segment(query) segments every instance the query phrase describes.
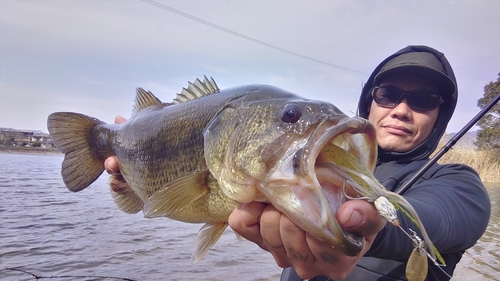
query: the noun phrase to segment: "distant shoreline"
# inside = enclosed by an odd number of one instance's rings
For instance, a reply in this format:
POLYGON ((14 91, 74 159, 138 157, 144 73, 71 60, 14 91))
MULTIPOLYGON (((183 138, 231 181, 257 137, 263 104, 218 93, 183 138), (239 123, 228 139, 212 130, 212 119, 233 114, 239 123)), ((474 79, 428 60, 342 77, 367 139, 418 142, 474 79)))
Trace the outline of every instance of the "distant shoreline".
POLYGON ((44 155, 64 155, 57 149, 53 148, 47 149, 49 148, 29 147, 5 146, 0 146, 0 153, 15 154, 23 154, 44 155))

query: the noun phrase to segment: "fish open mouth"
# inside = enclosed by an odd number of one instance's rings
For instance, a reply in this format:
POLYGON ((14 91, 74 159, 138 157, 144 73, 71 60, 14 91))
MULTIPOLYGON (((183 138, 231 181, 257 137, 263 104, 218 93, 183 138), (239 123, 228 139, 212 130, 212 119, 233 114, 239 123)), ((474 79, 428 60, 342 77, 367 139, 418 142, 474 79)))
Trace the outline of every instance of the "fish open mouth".
POLYGON ((367 167, 368 171, 373 171, 376 161, 377 148, 375 138, 375 130, 369 121, 359 117, 345 118, 339 120, 327 119, 323 121, 310 131, 307 138, 299 140, 286 151, 285 155, 269 173, 265 187, 260 190, 274 206, 284 213, 302 229, 334 248, 338 248, 346 255, 355 256, 362 250, 364 243, 364 237, 343 231, 337 221, 335 215, 340 205, 351 197, 357 197, 357 193, 348 186, 352 180, 346 173, 338 172, 344 170, 338 161, 333 161, 332 156, 327 153, 328 146, 337 148, 345 155, 351 155, 356 158, 356 162, 367 167))
MULTIPOLYGON (((345 177, 345 173, 340 174, 335 170, 329 167, 340 165, 334 163, 331 153, 327 153, 327 149, 333 145, 338 149, 341 149, 353 156, 372 173, 376 164, 377 154, 377 148, 375 138, 375 131, 372 125, 365 119, 357 117, 342 120, 342 121, 334 125, 326 124, 322 124, 317 128, 315 133, 310 140, 308 144, 310 147, 310 155, 304 157, 306 169, 309 173, 315 173, 310 175, 311 178, 316 178, 328 199, 332 208, 336 211, 341 204, 346 201, 345 194, 349 197, 357 197, 356 191, 346 187, 348 184, 345 177)), ((333 155, 333 157, 343 157, 340 155, 333 155)))
MULTIPOLYGON (((332 155, 328 153, 328 149, 333 146, 346 152, 353 156, 372 173, 376 164, 377 154, 377 148, 375 138, 375 131, 372 125, 365 119, 357 117, 345 119, 334 125, 326 123, 319 125, 308 144, 310 146, 310 152, 309 157, 304 157, 306 169, 310 173, 309 178, 317 180, 316 184, 321 187, 322 192, 328 201, 331 211, 336 213, 340 205, 349 199, 360 195, 349 185, 354 181, 350 178, 346 178, 346 173, 338 173, 344 167, 339 167, 339 169, 331 169, 339 166, 338 162, 347 161, 347 159, 338 160, 334 162, 332 158, 339 157, 343 155, 332 155)), ((344 240, 342 246, 345 253, 349 255, 356 255, 363 247, 363 237, 341 230, 332 230, 336 236, 344 236, 339 239, 344 240)), ((328 226, 328 219, 329 215, 326 209, 321 215, 321 220, 325 222, 325 226, 328 226)))
POLYGON ((339 248, 347 255, 356 256, 362 249, 364 242, 364 237, 343 231, 336 220, 335 215, 340 205, 350 198, 359 196, 350 185, 353 181, 346 173, 338 172, 345 168, 340 163, 344 160, 332 161, 336 157, 342 157, 342 155, 332 155, 327 152, 328 148, 334 146, 337 150, 341 149, 343 154, 348 153, 354 157, 371 172, 376 165, 377 151, 374 128, 368 120, 358 117, 353 117, 340 120, 326 120, 318 125, 309 137, 304 147, 296 152, 294 166, 298 178, 306 178, 310 181, 309 185, 302 183, 297 190, 292 190, 293 197, 300 202, 303 218, 296 218, 306 228, 315 229, 317 238, 324 241, 329 241, 331 246, 339 248))

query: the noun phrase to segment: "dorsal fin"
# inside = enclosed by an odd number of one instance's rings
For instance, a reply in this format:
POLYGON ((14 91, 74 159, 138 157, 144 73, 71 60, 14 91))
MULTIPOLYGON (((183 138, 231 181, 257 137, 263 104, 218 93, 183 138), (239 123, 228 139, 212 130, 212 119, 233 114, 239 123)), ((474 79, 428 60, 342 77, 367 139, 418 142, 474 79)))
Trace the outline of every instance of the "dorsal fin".
POLYGON ((163 106, 162 102, 153 94, 149 91, 147 91, 142 88, 137 88, 136 91, 136 96, 135 103, 133 107, 133 110, 132 115, 134 115, 140 111, 146 108, 153 106, 163 106))
POLYGON ((183 89, 172 102, 174 104, 185 102, 199 98, 205 96, 219 92, 220 90, 212 77, 211 76, 209 80, 205 75, 203 82, 197 79, 192 83, 188 81, 188 88, 183 88, 183 89))

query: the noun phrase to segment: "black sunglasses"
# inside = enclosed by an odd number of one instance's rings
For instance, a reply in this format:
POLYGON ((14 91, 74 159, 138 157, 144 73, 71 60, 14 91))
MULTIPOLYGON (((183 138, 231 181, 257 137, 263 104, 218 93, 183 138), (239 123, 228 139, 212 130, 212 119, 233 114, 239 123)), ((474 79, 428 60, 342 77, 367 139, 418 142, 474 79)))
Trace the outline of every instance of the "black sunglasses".
POLYGON ((423 89, 419 90, 407 91, 402 90, 394 86, 377 86, 371 89, 371 94, 374 101, 378 104, 382 106, 391 108, 397 106, 405 97, 410 108, 421 111, 429 111, 434 109, 440 105, 443 101, 441 96, 435 92, 428 90, 423 89))

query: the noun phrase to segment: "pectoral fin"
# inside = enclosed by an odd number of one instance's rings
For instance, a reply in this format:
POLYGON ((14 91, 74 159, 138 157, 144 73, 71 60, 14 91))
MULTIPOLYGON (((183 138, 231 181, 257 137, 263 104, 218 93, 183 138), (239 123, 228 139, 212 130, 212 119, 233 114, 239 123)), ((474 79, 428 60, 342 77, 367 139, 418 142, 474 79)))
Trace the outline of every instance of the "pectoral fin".
POLYGON ((168 216, 173 213, 182 209, 195 201, 209 192, 206 182, 209 174, 208 169, 203 171, 198 171, 187 174, 171 182, 166 186, 151 195, 151 197, 144 202, 144 216, 147 218, 151 218, 164 216, 168 216))
POLYGON ((195 248, 191 258, 193 264, 195 264, 205 256, 208 251, 218 240, 221 236, 225 229, 227 228, 228 224, 226 223, 211 224, 207 223, 202 227, 198 233, 195 244, 195 248))

